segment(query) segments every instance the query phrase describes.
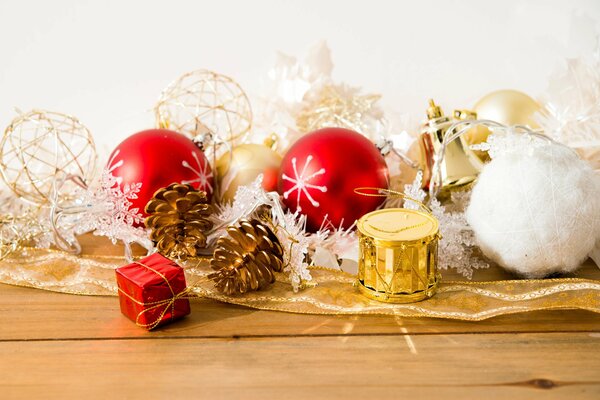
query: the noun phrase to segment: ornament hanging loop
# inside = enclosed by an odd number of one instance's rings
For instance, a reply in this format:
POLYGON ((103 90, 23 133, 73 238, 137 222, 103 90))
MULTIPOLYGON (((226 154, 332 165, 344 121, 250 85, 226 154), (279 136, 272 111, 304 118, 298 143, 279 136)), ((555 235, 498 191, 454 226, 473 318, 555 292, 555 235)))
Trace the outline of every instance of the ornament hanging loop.
POLYGON ((394 146, 394 142, 390 139, 382 136, 375 144, 376 146, 384 157, 391 153, 395 155, 404 163, 413 169, 419 169, 419 165, 403 152, 398 149, 394 146))

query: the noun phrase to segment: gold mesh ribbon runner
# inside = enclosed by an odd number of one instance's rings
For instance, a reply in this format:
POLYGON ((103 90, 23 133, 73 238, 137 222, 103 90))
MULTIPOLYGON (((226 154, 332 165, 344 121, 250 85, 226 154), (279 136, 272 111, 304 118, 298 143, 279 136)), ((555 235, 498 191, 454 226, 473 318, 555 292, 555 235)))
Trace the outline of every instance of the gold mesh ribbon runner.
MULTIPOLYGON (((556 309, 583 309, 600 313, 600 270, 590 262, 578 273, 581 278, 568 278, 537 280, 504 280, 480 282, 449 280, 452 274, 443 272, 443 279, 435 296, 427 300, 410 304, 387 304, 365 299, 354 285, 356 277, 342 272, 321 268, 314 268, 310 271, 317 286, 294 293, 282 275, 278 275, 278 281, 265 290, 238 296, 225 296, 215 290, 212 282, 203 280, 211 271, 208 260, 197 265, 185 268, 188 282, 201 281, 190 289, 190 296, 197 295, 221 301, 260 309, 312 314, 371 314, 416 317, 433 317, 476 321, 500 315, 539 310, 556 309)), ((128 263, 121 257, 91 255, 75 256, 59 251, 36 249, 26 249, 20 253, 0 261, 0 282, 67 293, 95 295, 117 295, 117 289, 113 269, 128 263)), ((479 276, 503 276, 501 270, 492 269, 479 271, 479 276)))

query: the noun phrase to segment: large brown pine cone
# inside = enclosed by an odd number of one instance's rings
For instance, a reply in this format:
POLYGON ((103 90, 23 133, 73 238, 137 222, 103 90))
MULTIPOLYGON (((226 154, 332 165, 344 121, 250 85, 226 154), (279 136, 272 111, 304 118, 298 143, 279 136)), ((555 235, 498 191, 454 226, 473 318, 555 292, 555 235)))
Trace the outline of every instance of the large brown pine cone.
POLYGON ((283 268, 283 250, 276 236, 268 226, 256 219, 248 220, 242 219, 236 226, 230 226, 227 230, 229 237, 222 237, 218 240, 211 264, 211 268, 217 271, 210 274, 209 278, 213 280, 217 289, 226 295, 239 294, 262 289, 275 281, 274 271, 281 272, 283 268))
POLYGON ((160 253, 168 257, 183 260, 189 257, 196 257, 206 245, 206 233, 211 229, 213 225, 209 218, 212 212, 212 207, 207 201, 206 193, 195 189, 190 184, 172 184, 167 187, 158 190, 147 204, 144 211, 149 215, 145 221, 146 226, 152 230, 150 237, 160 253))

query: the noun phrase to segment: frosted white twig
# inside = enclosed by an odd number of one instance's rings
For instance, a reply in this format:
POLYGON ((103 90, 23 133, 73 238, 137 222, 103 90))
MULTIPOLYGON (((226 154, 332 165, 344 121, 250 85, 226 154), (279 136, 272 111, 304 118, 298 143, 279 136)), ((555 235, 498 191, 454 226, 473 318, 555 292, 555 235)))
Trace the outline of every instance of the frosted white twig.
MULTIPOLYGON (((440 269, 454 268, 461 274, 471 280, 474 270, 489 267, 487 263, 473 254, 473 250, 476 245, 473 232, 466 221, 464 210, 465 206, 468 202, 468 192, 452 193, 451 203, 454 210, 450 211, 435 198, 430 201, 429 206, 433 214, 439 221, 442 238, 439 244, 439 256, 438 265, 440 269)), ((421 188, 423 173, 419 172, 412 184, 405 186, 405 194, 419 201, 423 201, 427 195, 421 188)), ((404 208, 418 209, 420 205, 407 199, 404 204, 404 208)))
POLYGON ((235 194, 233 202, 222 207, 219 213, 213 217, 215 227, 209 236, 209 244, 214 242, 220 237, 226 234, 226 227, 235 223, 242 218, 251 218, 263 206, 270 207, 271 226, 284 251, 284 269, 295 292, 307 285, 312 279, 308 266, 307 256, 311 245, 319 237, 306 233, 306 217, 284 211, 278 194, 274 192, 266 192, 262 187, 262 174, 252 184, 245 186, 240 186, 235 194))

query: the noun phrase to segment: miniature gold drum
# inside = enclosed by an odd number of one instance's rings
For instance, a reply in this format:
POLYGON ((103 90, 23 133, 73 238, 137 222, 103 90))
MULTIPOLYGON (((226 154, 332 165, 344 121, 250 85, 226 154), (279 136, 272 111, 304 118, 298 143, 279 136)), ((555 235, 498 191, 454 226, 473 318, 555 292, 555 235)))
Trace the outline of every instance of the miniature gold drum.
POLYGON ((391 208, 376 211, 366 214, 358 222, 359 248, 359 268, 358 273, 359 287, 363 295, 375 300, 392 303, 416 302, 430 297, 435 293, 439 279, 437 267, 439 232, 439 223, 431 214, 415 210, 400 208, 391 208))

